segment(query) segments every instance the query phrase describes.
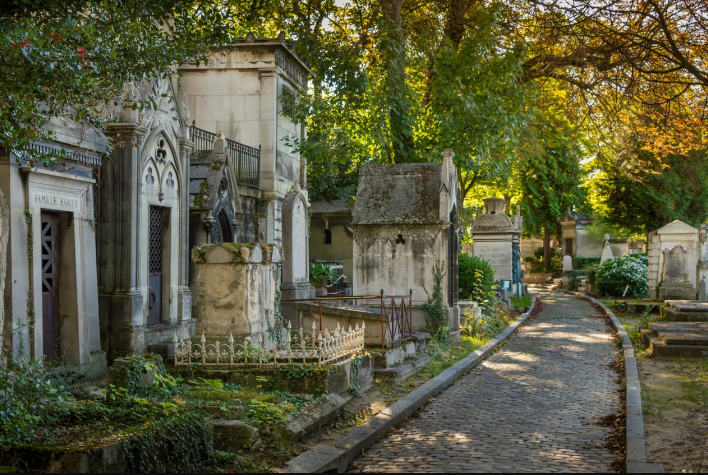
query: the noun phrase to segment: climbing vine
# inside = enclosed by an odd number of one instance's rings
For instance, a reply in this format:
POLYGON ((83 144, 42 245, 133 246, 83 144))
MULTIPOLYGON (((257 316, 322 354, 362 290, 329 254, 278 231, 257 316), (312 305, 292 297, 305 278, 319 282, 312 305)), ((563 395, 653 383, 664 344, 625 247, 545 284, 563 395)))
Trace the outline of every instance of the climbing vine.
POLYGON ((445 330, 448 325, 448 314, 443 304, 442 282, 445 275, 445 262, 437 261, 433 268, 433 277, 434 285, 432 295, 428 295, 428 301, 419 307, 424 311, 426 325, 427 329, 437 337, 443 335, 437 335, 445 330))
POLYGON ((35 315, 33 289, 33 238, 32 223, 33 217, 28 207, 24 209, 25 220, 28 226, 27 235, 27 247, 28 269, 28 282, 27 303, 28 327, 30 346, 30 354, 34 359, 34 337, 35 315))
POLYGON ((350 385, 349 387, 349 391, 352 395, 356 396, 360 387, 358 383, 359 381, 359 374, 362 362, 362 356, 355 356, 352 360, 350 385))
POLYGON ((285 320, 282 314, 282 309, 281 305, 282 293, 280 289, 280 265, 279 263, 272 266, 273 270, 273 276, 275 288, 275 292, 273 308, 272 310, 266 310, 266 317, 267 331, 273 342, 279 349, 283 349, 285 345, 282 330, 285 326, 285 320), (273 314, 273 320, 272 325, 268 315, 273 314))
POLYGON ((195 473, 203 470, 212 460, 214 453, 210 432, 206 421, 191 414, 180 414, 169 419, 163 424, 152 424, 148 425, 134 437, 124 442, 122 446, 126 453, 132 468, 136 473, 150 473, 170 471, 176 469, 188 473, 195 473))

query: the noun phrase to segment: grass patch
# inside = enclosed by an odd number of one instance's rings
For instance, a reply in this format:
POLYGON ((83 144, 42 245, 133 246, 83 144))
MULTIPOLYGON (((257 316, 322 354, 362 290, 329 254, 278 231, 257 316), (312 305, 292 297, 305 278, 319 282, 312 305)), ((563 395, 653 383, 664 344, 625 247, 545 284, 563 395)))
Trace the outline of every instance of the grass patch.
POLYGON ((531 294, 527 294, 521 297, 512 298, 511 301, 511 306, 514 308, 521 308, 521 309, 530 307, 531 303, 531 294))

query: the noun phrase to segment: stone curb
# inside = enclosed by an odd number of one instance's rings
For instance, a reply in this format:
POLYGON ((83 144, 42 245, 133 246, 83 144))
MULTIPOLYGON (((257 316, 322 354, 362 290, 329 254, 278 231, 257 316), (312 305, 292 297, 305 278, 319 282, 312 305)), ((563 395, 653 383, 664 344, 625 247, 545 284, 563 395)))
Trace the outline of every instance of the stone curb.
POLYGON ((344 473, 362 451, 370 447, 385 436, 388 432, 426 404, 431 399, 453 384, 457 379, 470 371, 488 356, 526 321, 535 307, 537 297, 533 296, 530 308, 503 331, 469 355, 457 362, 399 400, 337 442, 334 446, 318 445, 287 462, 283 473, 316 473, 331 472, 344 473))
POLYGON ((633 345, 624 327, 612 311, 600 301, 583 293, 564 290, 563 292, 588 300, 602 308, 609 317, 622 340, 622 346, 624 355, 626 387, 626 461, 627 473, 664 473, 664 466, 660 463, 651 463, 647 462, 644 425, 642 409, 641 388, 633 345))

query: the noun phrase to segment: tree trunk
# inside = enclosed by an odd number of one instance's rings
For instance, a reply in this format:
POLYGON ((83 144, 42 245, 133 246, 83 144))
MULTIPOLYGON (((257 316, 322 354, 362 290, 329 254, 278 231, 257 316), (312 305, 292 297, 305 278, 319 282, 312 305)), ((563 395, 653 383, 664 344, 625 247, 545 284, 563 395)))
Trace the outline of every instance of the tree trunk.
POLYGON ((511 197, 510 195, 504 195, 505 205, 504 213, 508 216, 511 216, 511 207, 510 203, 511 197))
MULTIPOLYGON (((5 331, 4 323, 5 317, 5 310, 4 306, 5 298, 5 289, 7 265, 7 249, 9 238, 9 213, 3 192, 0 189, 0 333, 5 331)), ((0 337, 0 347, 4 347, 4 343, 0 337)))
POLYGON ((401 13, 403 0, 381 0, 381 4, 385 17, 384 31, 381 42, 386 73, 386 98, 389 111, 389 119, 393 150, 393 162, 398 163, 410 162, 414 157, 414 149, 413 132, 410 114, 410 96, 406 79, 406 57, 404 40, 402 30, 402 20, 401 13))
POLYGON ((544 228, 543 245, 543 254, 544 270, 549 273, 551 269, 551 254, 550 237, 550 233, 547 227, 544 228))

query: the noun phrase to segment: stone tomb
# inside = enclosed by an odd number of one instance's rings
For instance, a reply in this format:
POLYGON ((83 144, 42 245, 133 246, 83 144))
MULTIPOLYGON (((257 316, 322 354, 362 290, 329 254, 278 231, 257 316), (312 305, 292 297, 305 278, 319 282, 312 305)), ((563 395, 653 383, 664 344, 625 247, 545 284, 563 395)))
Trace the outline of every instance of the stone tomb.
POLYGON ((666 249, 662 250, 663 258, 663 265, 662 280, 658 289, 658 296, 659 300, 674 299, 684 299, 691 300, 696 297, 696 290, 691 281, 688 270, 690 257, 689 252, 680 245, 676 245, 670 249, 666 249))
POLYGON ((3 299, 7 305, 4 331, 14 330, 8 338, 14 357, 64 361, 72 365, 69 369, 79 376, 100 377, 106 375, 106 355, 101 349, 96 257, 96 231, 94 197, 96 183, 94 172, 102 167, 102 156, 108 145, 103 135, 88 133, 85 137, 85 149, 77 150, 67 143, 80 141, 81 133, 77 125, 52 119, 49 125, 63 142, 30 144, 34 150, 64 152, 67 158, 61 163, 44 167, 33 166, 13 153, 0 155, 0 186, 7 200, 7 214, 1 213, 9 219, 9 236, 0 231, 0 240, 9 240, 7 251, 7 273, 3 299))
POLYGON ((661 357, 702 357, 708 349, 708 303, 684 300, 670 300, 665 302, 665 306, 663 310, 663 321, 649 323, 648 328, 641 331, 645 344, 651 351, 654 356, 661 357))
POLYGON ((697 295, 698 264, 701 260, 702 246, 699 230, 681 221, 676 220, 648 234, 649 282, 648 296, 652 299, 658 298, 662 300, 671 299, 695 299, 697 295))
MULTIPOLYGON (((443 263, 445 275, 442 281, 443 305, 451 310, 451 330, 456 331, 459 327, 457 260, 459 249, 458 194, 457 171, 452 160, 454 153, 450 150, 445 150, 442 163, 429 163, 382 165, 366 165, 361 172, 352 225, 354 233, 353 268, 353 295, 379 295, 382 290, 387 295, 407 295, 412 289, 413 306, 425 303, 434 286, 433 271, 436 263, 443 263)), ((425 325, 422 311, 414 309, 413 328, 421 331, 425 325)))
MULTIPOLYGON (((273 245, 224 243, 213 245, 206 245, 192 250, 192 259, 199 267, 196 285, 199 317, 196 327, 196 337, 200 338, 203 333, 210 341, 215 340, 226 343, 231 335, 236 338, 250 337, 254 343, 257 337, 268 331, 269 322, 273 327, 275 298, 278 284, 275 280, 276 271, 281 259, 281 253, 279 247, 273 245)), ((274 328, 276 332, 283 328, 274 328)))
POLYGON ((472 254, 488 261, 495 271, 495 281, 511 281, 511 295, 520 296, 523 292, 521 272, 520 236, 523 228, 520 208, 517 207, 517 215, 511 218, 504 214, 505 200, 501 198, 494 197, 483 200, 485 205, 485 212, 477 217, 470 228, 473 240, 472 254))

